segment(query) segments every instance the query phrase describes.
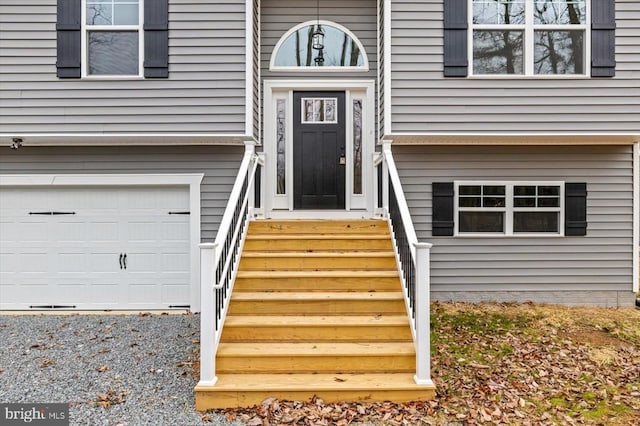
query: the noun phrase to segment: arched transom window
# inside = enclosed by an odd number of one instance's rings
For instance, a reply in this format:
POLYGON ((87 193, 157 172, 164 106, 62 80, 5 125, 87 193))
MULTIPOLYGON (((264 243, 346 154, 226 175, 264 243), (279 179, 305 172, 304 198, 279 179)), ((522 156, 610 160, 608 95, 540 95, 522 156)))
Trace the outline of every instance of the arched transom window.
POLYGON ((338 24, 328 21, 321 20, 305 22, 294 27, 284 34, 275 46, 270 65, 270 70, 298 70, 305 69, 311 71, 318 71, 328 69, 340 69, 358 71, 368 71, 368 62, 364 48, 358 39, 349 30, 338 24), (314 33, 323 32, 323 43, 319 46, 314 44, 314 33))

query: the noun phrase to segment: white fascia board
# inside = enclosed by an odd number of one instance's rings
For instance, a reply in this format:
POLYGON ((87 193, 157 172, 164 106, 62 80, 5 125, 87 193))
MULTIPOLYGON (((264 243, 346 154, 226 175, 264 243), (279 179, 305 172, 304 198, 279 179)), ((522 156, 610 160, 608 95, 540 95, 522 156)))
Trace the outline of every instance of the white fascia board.
POLYGON ((245 28, 246 36, 245 45, 246 50, 245 59, 246 59, 245 68, 245 134, 249 135, 253 134, 253 99, 254 93, 253 86, 253 64, 254 60, 253 45, 254 28, 253 27, 253 15, 254 11, 253 4, 253 0, 246 0, 245 5, 245 28))
POLYGON ((205 133, 201 134, 165 133, 116 133, 112 134, 80 133, 16 133, 8 134, 0 134, 0 145, 10 146, 16 138, 21 140, 22 146, 119 146, 123 145, 132 146, 147 146, 160 145, 164 146, 181 145, 242 145, 247 141, 254 141, 255 137, 251 134, 215 134, 205 133))
POLYGON ((536 133, 522 132, 500 133, 488 133, 400 133, 386 134, 381 138, 387 140, 392 139, 394 144, 399 145, 405 144, 442 145, 517 145, 521 144, 538 145, 629 145, 640 141, 640 134, 634 133, 577 132, 571 133, 536 133))

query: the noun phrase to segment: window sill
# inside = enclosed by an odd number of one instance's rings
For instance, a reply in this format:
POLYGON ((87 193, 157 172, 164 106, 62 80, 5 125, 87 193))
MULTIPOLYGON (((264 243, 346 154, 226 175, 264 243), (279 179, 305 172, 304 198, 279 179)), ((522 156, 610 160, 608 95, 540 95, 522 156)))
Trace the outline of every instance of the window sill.
POLYGON ((81 77, 81 80, 94 81, 116 81, 137 80, 145 80, 145 76, 130 76, 128 75, 126 76, 108 75, 100 76, 85 76, 81 77))
POLYGON ((593 78, 589 75, 470 75, 465 78, 472 80, 588 80, 593 78))
POLYGON ((486 234, 478 233, 466 233, 462 234, 454 234, 453 237, 456 238, 470 238, 474 239, 481 238, 555 238, 564 237, 564 234, 552 234, 530 233, 508 234, 484 233, 486 234))

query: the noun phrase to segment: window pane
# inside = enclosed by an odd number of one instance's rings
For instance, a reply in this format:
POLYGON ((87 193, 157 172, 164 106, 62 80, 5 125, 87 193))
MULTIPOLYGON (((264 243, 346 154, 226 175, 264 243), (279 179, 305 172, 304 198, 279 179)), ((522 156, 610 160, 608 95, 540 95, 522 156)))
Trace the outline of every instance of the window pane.
POLYGON ((276 151, 277 149, 276 168, 277 169, 276 178, 277 194, 286 194, 286 100, 282 99, 278 99, 276 105, 276 151))
POLYGON ((514 186, 514 195, 519 196, 535 196, 536 194, 536 187, 534 186, 514 186))
POLYGON ((475 185, 473 186, 459 186, 459 194, 462 195, 481 195, 481 186, 479 185, 475 185))
MULTIPOLYGON (((353 175, 353 194, 362 194, 362 99, 355 99, 353 102, 353 153, 354 161, 353 168, 354 166, 353 175)), ((328 112, 326 116, 329 116, 328 112)))
POLYGON ((505 198, 503 197, 484 197, 483 200, 483 207, 491 208, 494 207, 505 207, 505 198))
POLYGON ((475 74, 523 74, 524 70, 523 65, 523 31, 515 31, 477 30, 473 32, 473 68, 475 74))
POLYGON ((538 207, 559 207, 559 198, 557 197, 540 197, 538 200, 538 207))
POLYGON ((87 25, 112 25, 113 23, 112 9, 113 9, 111 2, 88 2, 86 8, 86 21, 87 25))
POLYGON ((481 197, 460 197, 459 200, 459 207, 481 207, 481 197))
POLYGON ((320 51, 311 48, 312 34, 316 29, 316 25, 311 25, 299 29, 285 39, 276 53, 274 66, 303 67, 334 66, 347 66, 360 67, 364 66, 364 57, 357 44, 349 35, 337 28, 327 25, 319 25, 324 33, 324 47, 321 52, 324 61, 319 63, 314 60, 319 56, 320 51))
POLYGON ((138 75, 139 71, 138 38, 138 32, 132 31, 106 32, 93 31, 88 33, 88 66, 90 75, 138 75))
POLYGON ((137 1, 132 1, 134 2, 118 3, 115 4, 115 12, 114 25, 137 25, 139 20, 139 10, 138 6, 137 1))
POLYGON ((538 195, 541 196, 559 196, 560 192, 560 187, 558 186, 539 186, 538 189, 538 195))
POLYGON ((504 232, 504 212, 464 212, 459 212, 459 232, 496 232, 500 233, 504 232))
POLYGON ((524 0, 473 0, 473 24, 523 24, 525 21, 524 0))
POLYGON ((530 232, 534 233, 541 232, 547 232, 558 233, 559 229, 558 228, 559 214, 556 212, 514 212, 514 221, 513 225, 514 229, 514 233, 519 233, 530 232))
POLYGON ((535 197, 518 197, 514 198, 514 207, 536 207, 536 201, 535 197))
POLYGON ((505 195, 505 186, 483 186, 483 195, 505 195))
POLYGON ((584 32, 580 30, 576 31, 535 31, 534 66, 535 74, 584 74, 584 32))
POLYGON ((584 24, 586 21, 586 9, 585 0, 536 0, 534 6, 534 24, 584 24))

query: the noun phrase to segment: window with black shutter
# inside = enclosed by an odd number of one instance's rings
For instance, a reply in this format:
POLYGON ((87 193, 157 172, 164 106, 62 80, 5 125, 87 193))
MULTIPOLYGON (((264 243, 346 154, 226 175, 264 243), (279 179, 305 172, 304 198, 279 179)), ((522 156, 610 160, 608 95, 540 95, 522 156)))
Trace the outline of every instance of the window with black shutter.
POLYGON ((444 77, 463 77, 469 75, 553 76, 570 75, 582 75, 596 77, 611 77, 615 75, 615 0, 576 0, 568 1, 546 0, 446 0, 444 4, 444 77), (588 53, 589 38, 591 47, 588 53), (589 55, 592 62, 587 62, 589 55))
POLYGON ((79 0, 57 0, 57 74, 60 78, 103 77, 143 77, 164 78, 168 77, 168 0, 87 0, 83 3, 79 0))

